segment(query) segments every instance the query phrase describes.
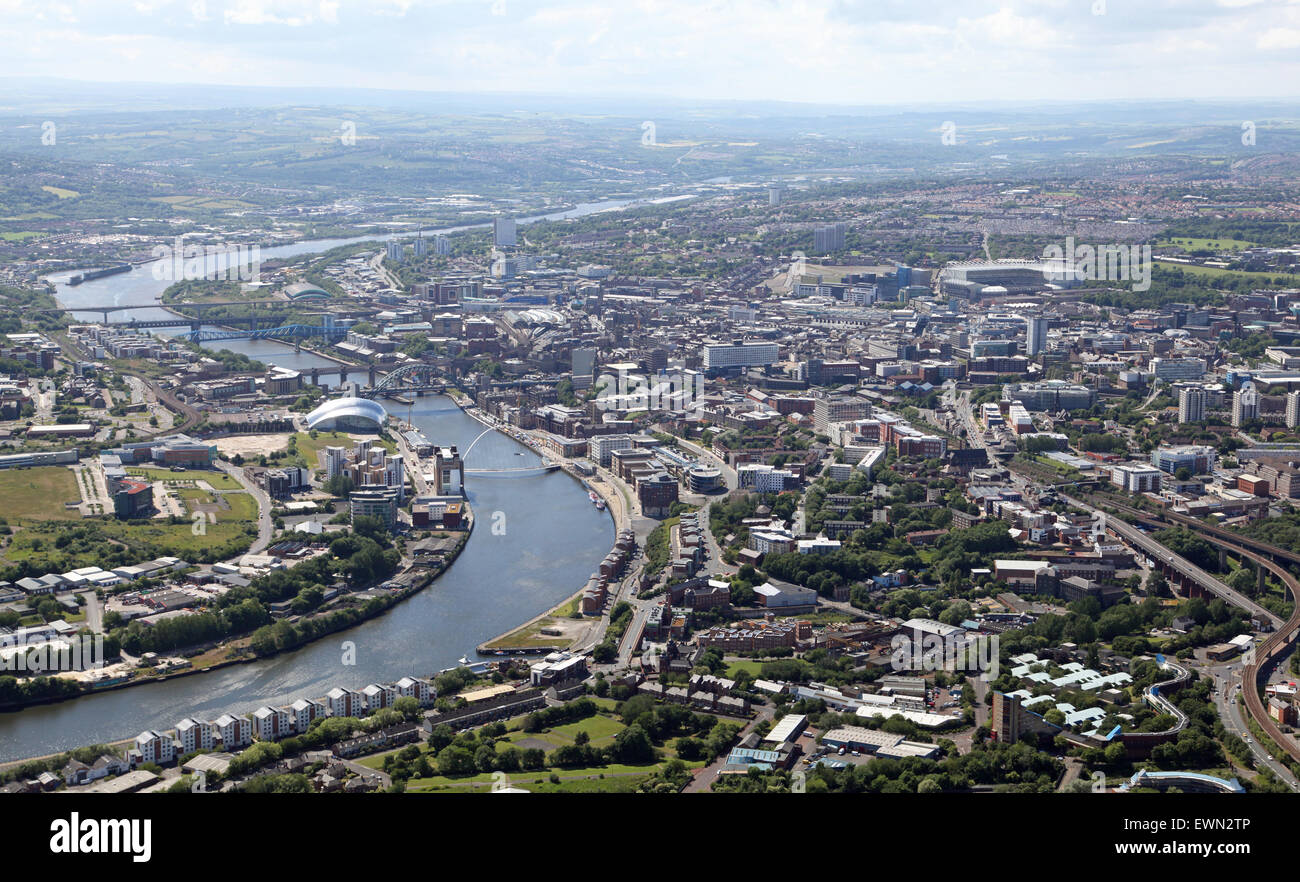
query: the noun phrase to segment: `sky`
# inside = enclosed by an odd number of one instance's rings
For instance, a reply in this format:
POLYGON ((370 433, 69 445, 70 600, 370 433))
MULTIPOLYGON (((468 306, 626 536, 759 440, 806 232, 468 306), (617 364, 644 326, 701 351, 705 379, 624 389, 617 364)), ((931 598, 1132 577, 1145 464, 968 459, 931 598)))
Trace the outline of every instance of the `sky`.
POLYGON ((770 100, 859 105, 993 101, 1079 101, 1125 99, 1290 98, 1300 93, 1300 0, 749 0, 145 0, 0 0, 0 76, 100 81, 373 88, 449 92, 532 92, 561 95, 631 95, 704 100, 770 100))

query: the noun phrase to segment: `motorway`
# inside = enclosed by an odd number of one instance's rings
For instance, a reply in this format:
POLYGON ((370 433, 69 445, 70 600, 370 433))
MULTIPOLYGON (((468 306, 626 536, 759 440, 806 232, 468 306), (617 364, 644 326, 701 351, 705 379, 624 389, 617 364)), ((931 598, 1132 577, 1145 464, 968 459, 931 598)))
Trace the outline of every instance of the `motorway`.
MULTIPOLYGON (((1165 561, 1179 572, 1194 578, 1212 592, 1245 609, 1262 612, 1275 626, 1275 630, 1243 659, 1242 667, 1230 664, 1207 668, 1216 677, 1216 700, 1224 725, 1247 741, 1260 764, 1267 766, 1294 790, 1300 790, 1297 779, 1253 740, 1234 701, 1234 687, 1242 695, 1251 718, 1273 741, 1295 761, 1300 762, 1300 744, 1284 732, 1268 714, 1260 694, 1259 680, 1262 672, 1285 660, 1274 656, 1290 645, 1300 628, 1300 582, 1285 568, 1244 546, 1270 551, 1287 558, 1294 558, 1294 553, 1246 537, 1228 533, 1218 528, 1203 525, 1189 519, 1189 525, 1219 536, 1222 541, 1236 545, 1234 553, 1269 571, 1285 585, 1293 601, 1293 612, 1286 622, 1223 585, 1221 593, 1214 586, 1223 584, 1206 573, 1202 582, 1195 574, 1203 571, 1156 543, 1155 556, 1165 561)), ((1141 537, 1143 547, 1156 541, 1116 518, 1109 518, 1106 523, 1120 535, 1135 534, 1141 537)), ((1110 503, 1115 508, 1158 523, 1161 519, 1128 507, 1110 503)), ((1063 498, 1086 509, 1094 510, 1068 497, 1063 498)), ((1170 514, 1170 519, 1177 521, 1178 516, 1170 514)))
POLYGON ((1064 494, 1059 494, 1063 500, 1076 507, 1090 512, 1096 517, 1104 518, 1105 527, 1130 544, 1142 549, 1152 560, 1159 560, 1186 578, 1193 580, 1212 593, 1230 603, 1255 615, 1264 616, 1277 628, 1284 624, 1281 618, 1228 586, 1220 580, 1168 549, 1162 544, 1139 529, 1116 517, 1110 516, 1087 503, 1064 494))

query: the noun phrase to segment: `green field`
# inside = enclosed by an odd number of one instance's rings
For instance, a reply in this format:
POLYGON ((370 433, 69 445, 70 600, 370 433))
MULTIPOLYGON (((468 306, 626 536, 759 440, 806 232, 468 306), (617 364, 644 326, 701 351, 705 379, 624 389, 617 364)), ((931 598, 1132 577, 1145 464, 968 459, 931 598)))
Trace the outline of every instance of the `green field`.
POLYGON ((187 511, 192 515, 199 505, 208 506, 223 498, 229 506, 229 510, 219 509, 213 513, 218 521, 227 520, 250 522, 257 518, 258 513, 256 500, 246 492, 230 492, 222 494, 215 494, 196 489, 184 488, 174 491, 186 504, 187 511))
POLYGON ((80 502, 81 496, 74 473, 65 466, 44 466, 35 468, 0 470, 0 515, 10 519, 49 520, 80 520, 80 513, 75 509, 65 509, 64 502, 80 502))
POLYGON ((1210 250, 1218 252, 1237 251, 1252 247, 1257 243, 1229 238, 1215 239, 1184 237, 1175 237, 1173 238, 1157 240, 1154 247, 1173 245, 1190 250, 1210 250))
POLYGON ((242 485, 225 473, 214 470, 188 469, 181 472, 173 472, 168 469, 141 467, 128 467, 124 470, 130 475, 143 477, 151 481, 161 481, 174 485, 186 485, 201 480, 217 490, 243 490, 242 485))
POLYGON ((730 679, 734 679, 740 672, 744 671, 750 673, 754 678, 759 678, 762 664, 760 661, 736 661, 729 662, 724 676, 730 679))
MULTIPOLYGON (((582 769, 550 770, 512 773, 508 776, 511 786, 534 792, 634 792, 639 783, 658 769, 660 765, 632 766, 612 764, 608 766, 582 769), (552 770, 559 780, 558 784, 549 781, 552 770)), ((495 781, 492 772, 474 776, 453 779, 440 776, 411 779, 407 785, 407 792, 489 792, 495 781)))
POLYGON ((1300 282, 1300 275, 1277 272, 1262 272, 1231 270, 1215 267, 1207 267, 1164 261, 1153 261, 1154 265, 1166 270, 1181 269, 1185 274, 1212 277, 1237 277, 1257 279, 1272 279, 1276 278, 1300 282))

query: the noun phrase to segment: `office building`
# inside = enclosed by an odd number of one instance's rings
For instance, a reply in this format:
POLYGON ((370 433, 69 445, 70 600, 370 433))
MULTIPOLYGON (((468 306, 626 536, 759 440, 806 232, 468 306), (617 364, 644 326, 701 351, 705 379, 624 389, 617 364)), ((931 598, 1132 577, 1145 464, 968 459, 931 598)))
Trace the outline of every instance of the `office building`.
POLYGON ((1170 358, 1156 357, 1149 360, 1149 372, 1153 374, 1156 379, 1168 382, 1174 382, 1201 379, 1205 374, 1207 367, 1204 359, 1191 357, 1183 358, 1170 358))
POLYGON ((1173 475, 1185 467, 1191 475, 1206 474, 1213 471, 1215 464, 1215 449, 1208 446, 1189 445, 1185 446, 1156 448, 1151 454, 1151 464, 1162 471, 1173 475))
POLYGON ((359 516, 379 517, 390 530, 396 524, 398 507, 398 488, 379 485, 367 485, 355 489, 350 495, 349 500, 352 523, 359 516))
POLYGON ((1111 483, 1129 492, 1138 493, 1159 491, 1164 474, 1160 469, 1133 464, 1115 465, 1111 469, 1111 483))
POLYGON ((702 355, 703 366, 706 371, 720 371, 729 369, 771 365, 779 359, 779 347, 777 343, 759 342, 744 342, 742 343, 713 343, 704 345, 702 355))

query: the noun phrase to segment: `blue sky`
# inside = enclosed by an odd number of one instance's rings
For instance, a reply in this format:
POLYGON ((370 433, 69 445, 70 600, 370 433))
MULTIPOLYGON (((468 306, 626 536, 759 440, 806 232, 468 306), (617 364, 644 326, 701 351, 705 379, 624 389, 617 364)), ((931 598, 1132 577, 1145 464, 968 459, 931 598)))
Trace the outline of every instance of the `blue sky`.
POLYGON ((871 104, 1000 100, 1292 97, 1300 88, 1300 0, 789 0, 535 0, 134 0, 0 0, 0 75, 93 80, 247 85, 338 86, 466 92, 484 91, 871 104))

